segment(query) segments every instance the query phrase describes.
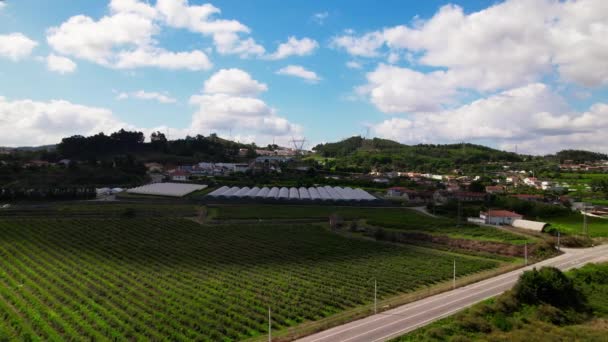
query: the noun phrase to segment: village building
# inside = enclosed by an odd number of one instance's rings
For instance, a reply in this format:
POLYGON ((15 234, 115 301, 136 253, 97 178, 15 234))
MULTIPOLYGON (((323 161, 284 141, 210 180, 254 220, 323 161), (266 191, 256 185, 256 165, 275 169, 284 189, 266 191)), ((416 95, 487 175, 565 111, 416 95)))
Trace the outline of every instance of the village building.
POLYGON ((494 225, 511 225, 514 220, 521 220, 524 216, 514 212, 505 210, 489 210, 480 212, 480 219, 484 221, 484 223, 494 225))
POLYGON ((535 202, 544 202, 544 196, 535 194, 513 194, 515 195, 511 195, 511 197, 517 198, 521 200, 535 202))
POLYGON ((189 172, 184 170, 178 169, 179 170, 175 170, 169 173, 169 176, 172 181, 187 181, 189 177, 190 173, 189 172))
POLYGON ((487 186, 485 187, 485 191, 490 194, 503 194, 506 192, 506 188, 503 186, 498 185, 496 186, 487 186))

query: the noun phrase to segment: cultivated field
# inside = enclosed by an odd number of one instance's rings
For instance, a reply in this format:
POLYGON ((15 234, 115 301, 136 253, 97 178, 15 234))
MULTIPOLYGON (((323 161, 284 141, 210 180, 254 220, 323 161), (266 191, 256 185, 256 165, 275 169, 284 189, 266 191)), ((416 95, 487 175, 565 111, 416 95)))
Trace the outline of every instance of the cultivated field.
MULTIPOLYGON (((583 216, 578 213, 573 213, 573 214, 566 216, 552 218, 548 218, 547 221, 554 227, 558 229, 563 233, 575 235, 583 234, 583 216)), ((588 229, 590 237, 608 237, 608 219, 597 218, 593 217, 588 217, 588 229)))
POLYGON ((474 225, 463 225, 459 228, 455 220, 447 218, 434 218, 409 209, 399 208, 365 208, 349 207, 315 206, 246 205, 248 206, 223 206, 211 209, 215 218, 222 219, 260 219, 264 220, 273 219, 280 219, 313 218, 326 219, 332 214, 337 214, 346 219, 361 219, 370 225, 398 230, 406 230, 412 232, 421 232, 429 234, 444 235, 455 238, 522 244, 533 241, 533 238, 528 238, 490 227, 481 227, 474 225))
POLYGON ((281 330, 307 321, 316 320, 372 302, 374 278, 378 283, 378 298, 387 298, 450 279, 454 259, 460 276, 498 267, 498 261, 414 247, 404 247, 342 237, 316 225, 232 225, 204 226, 184 219, 170 218, 111 218, 107 219, 85 218, 64 219, 54 218, 0 218, 0 339, 53 340, 167 340, 232 341, 266 333, 268 306, 273 310, 273 329, 281 330))

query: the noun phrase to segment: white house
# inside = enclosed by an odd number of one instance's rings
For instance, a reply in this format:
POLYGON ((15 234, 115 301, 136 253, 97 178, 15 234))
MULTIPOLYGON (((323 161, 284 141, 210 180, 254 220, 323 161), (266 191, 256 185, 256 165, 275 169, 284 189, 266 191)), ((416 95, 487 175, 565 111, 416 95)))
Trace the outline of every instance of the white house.
POLYGON ((505 210, 491 210, 484 212, 480 212, 480 217, 486 224, 499 225, 510 225, 516 220, 522 220, 523 216, 514 212, 509 211, 505 210))
POLYGON ((187 181, 188 179, 189 173, 185 171, 181 170, 175 170, 174 172, 170 173, 170 177, 172 181, 187 181))

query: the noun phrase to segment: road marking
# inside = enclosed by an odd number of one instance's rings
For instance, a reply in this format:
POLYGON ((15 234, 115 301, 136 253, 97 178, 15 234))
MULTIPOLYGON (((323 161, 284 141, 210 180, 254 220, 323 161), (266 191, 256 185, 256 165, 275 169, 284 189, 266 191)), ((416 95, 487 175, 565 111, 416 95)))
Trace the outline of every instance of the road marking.
POLYGON ((417 317, 426 313, 452 304, 478 295, 483 292, 487 292, 499 287, 507 285, 511 282, 515 282, 513 280, 509 280, 504 283, 502 283, 486 289, 481 292, 477 292, 464 297, 461 297, 457 299, 435 307, 417 313, 417 314, 400 319, 379 327, 369 330, 364 333, 346 339, 340 341, 344 342, 349 341, 353 339, 357 338, 361 336, 378 330, 401 322, 405 320, 411 319, 417 317))
MULTIPOLYGON (((428 297, 429 300, 422 299, 421 301, 410 303, 378 315, 381 316, 371 320, 363 318, 359 324, 333 328, 326 331, 331 333, 323 335, 322 331, 316 339, 309 341, 314 342, 326 339, 336 335, 346 333, 362 326, 376 322, 383 319, 403 313, 424 305, 428 305, 439 300, 445 300, 452 296, 500 281, 505 278, 515 277, 515 279, 511 279, 498 285, 485 289, 483 293, 512 282, 516 282, 520 275, 525 271, 535 268, 545 266, 562 267, 565 269, 573 268, 599 258, 607 256, 603 253, 605 248, 591 249, 587 255, 584 251, 576 250, 564 250, 566 254, 515 270, 496 277, 492 278, 451 291, 442 293, 432 297, 428 297), (563 266, 574 263, 576 266, 563 266), (338 331, 330 332, 335 329, 338 331)), ((479 292, 473 294, 448 303, 399 320, 388 323, 376 328, 342 341, 348 341, 366 334, 415 317, 438 308, 442 307, 479 294, 479 292)), ((391 336, 403 331, 420 326, 422 323, 418 323, 386 336, 391 336)), ((478 302, 475 301, 455 310, 461 310, 478 302)), ((446 316, 446 312, 431 319, 438 319, 446 316)), ((495 296, 505 291, 497 293, 480 300, 481 301, 495 296)), ((453 311, 452 309, 447 315, 453 311)))

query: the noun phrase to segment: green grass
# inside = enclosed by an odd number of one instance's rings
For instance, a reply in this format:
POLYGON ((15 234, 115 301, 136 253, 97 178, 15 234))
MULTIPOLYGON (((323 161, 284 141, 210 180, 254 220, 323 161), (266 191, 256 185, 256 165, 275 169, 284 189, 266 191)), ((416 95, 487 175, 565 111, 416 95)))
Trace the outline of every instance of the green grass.
POLYGON ((464 311, 440 320, 391 341, 393 342, 428 341, 521 341, 606 341, 606 330, 608 326, 608 263, 601 264, 589 264, 579 269, 567 273, 588 304, 588 310, 555 307, 545 303, 535 304, 523 304, 519 302, 513 292, 508 292, 496 298, 484 301, 464 311))
MULTIPOLYGON (((572 213, 571 215, 558 217, 547 218, 546 221, 556 228, 562 233, 573 235, 580 235, 583 231, 583 216, 579 213, 572 213)), ((590 237, 608 237, 608 219, 604 219, 592 217, 588 217, 588 228, 590 237)))
POLYGON ((236 225, 203 226, 184 219, 157 218, 141 219, 30 219, 0 219, 0 340, 168 340, 233 341, 264 334, 267 326, 267 312, 269 305, 273 313, 273 329, 280 331, 304 322, 317 320, 373 302, 373 278, 378 280, 379 299, 388 298, 450 279, 454 257, 459 265, 459 275, 464 276, 498 267, 498 261, 416 247, 402 247, 339 236, 317 225, 236 225))
POLYGON ((587 198, 583 200, 586 202, 588 202, 594 205, 607 206, 608 206, 608 199, 591 199, 587 198))
POLYGON ((314 218, 325 219, 334 213, 346 219, 363 219, 370 225, 398 230, 406 230, 412 232, 420 232, 438 235, 446 235, 453 238, 471 239, 484 241, 503 242, 515 244, 522 244, 535 240, 530 238, 489 227, 481 227, 474 225, 464 225, 458 228, 455 220, 447 218, 434 218, 409 209, 399 208, 367 208, 323 206, 298 206, 276 205, 251 205, 247 206, 223 206, 217 208, 216 218, 221 219, 293 219, 314 218))

